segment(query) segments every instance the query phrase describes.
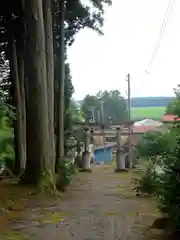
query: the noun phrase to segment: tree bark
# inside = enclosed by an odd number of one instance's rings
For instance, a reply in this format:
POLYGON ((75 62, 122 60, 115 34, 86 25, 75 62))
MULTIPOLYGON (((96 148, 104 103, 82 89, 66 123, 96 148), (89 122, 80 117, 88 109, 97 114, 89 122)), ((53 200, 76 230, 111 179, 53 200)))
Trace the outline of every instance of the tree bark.
POLYGON ((58 169, 60 164, 60 162, 64 156, 64 91, 65 71, 65 54, 64 35, 64 22, 65 8, 65 4, 64 0, 61 0, 60 3, 60 59, 59 57, 60 64, 59 69, 60 67, 60 76, 59 80, 58 87, 57 114, 57 120, 56 125, 57 123, 56 142, 56 169, 58 169))
POLYGON ((21 109, 21 116, 22 126, 21 130, 22 138, 22 150, 23 150, 22 154, 22 158, 21 167, 23 172, 25 170, 26 162, 26 158, 27 154, 26 147, 26 110, 25 91, 25 84, 24 65, 24 31, 25 31, 22 19, 23 18, 24 4, 24 0, 21 0, 21 7, 19 23, 20 25, 18 29, 16 29, 16 39, 17 59, 17 63, 18 71, 19 83, 20 95, 21 101, 20 105, 21 109))
POLYGON ((25 97, 25 93, 24 76, 24 59, 23 52, 18 52, 17 63, 18 61, 18 66, 19 84, 20 91, 21 103, 21 115, 22 127, 21 131, 22 137, 22 152, 22 162, 21 164, 22 170, 25 170, 26 162, 26 112, 25 97))
POLYGON ((55 149, 54 128, 54 56, 53 41, 52 20, 52 7, 51 0, 43 0, 43 10, 44 18, 45 38, 46 58, 47 81, 47 85, 48 103, 48 110, 49 130, 49 135, 50 143, 49 147, 50 153, 50 160, 54 168, 53 171, 55 171, 55 149))
POLYGON ((50 189, 54 188, 54 177, 52 164, 49 157, 49 138, 48 115, 48 107, 47 84, 46 64, 45 51, 43 11, 42 0, 27 0, 24 2, 25 6, 26 32, 26 57, 25 59, 27 81, 28 86, 27 87, 28 96, 27 101, 27 160, 25 173, 23 178, 24 182, 28 184, 32 184, 38 186, 43 190, 50 189))
POLYGON ((11 56, 10 63, 11 73, 13 88, 13 94, 15 103, 16 111, 16 119, 14 123, 15 130, 14 132, 15 136, 16 152, 17 155, 15 161, 15 172, 16 174, 20 174, 23 170, 24 155, 23 134, 23 130, 22 132, 23 127, 22 122, 22 116, 21 99, 18 70, 16 46, 13 39, 13 35, 12 37, 11 42, 11 56))

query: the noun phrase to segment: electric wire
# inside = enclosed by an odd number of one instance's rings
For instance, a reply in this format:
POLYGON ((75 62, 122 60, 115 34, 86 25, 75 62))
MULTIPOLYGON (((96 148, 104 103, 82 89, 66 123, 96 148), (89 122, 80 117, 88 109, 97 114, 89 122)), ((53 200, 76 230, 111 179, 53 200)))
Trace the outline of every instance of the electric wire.
POLYGON ((148 64, 148 66, 146 71, 148 74, 148 70, 151 66, 157 55, 158 51, 160 47, 161 42, 163 38, 165 32, 169 19, 170 15, 172 11, 175 0, 170 0, 167 7, 164 17, 161 27, 159 32, 157 41, 154 48, 152 55, 148 64))

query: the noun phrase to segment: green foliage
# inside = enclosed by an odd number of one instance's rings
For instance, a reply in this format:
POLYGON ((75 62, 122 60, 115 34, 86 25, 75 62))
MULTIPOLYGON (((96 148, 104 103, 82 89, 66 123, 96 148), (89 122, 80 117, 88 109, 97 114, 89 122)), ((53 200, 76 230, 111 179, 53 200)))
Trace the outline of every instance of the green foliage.
POLYGON ((159 204, 159 208, 161 212, 170 218, 177 230, 180 230, 180 190, 179 192, 180 186, 180 136, 180 132, 177 128, 176 145, 174 151, 168 153, 164 158, 164 164, 163 173, 160 178, 160 183, 161 183, 158 189, 157 188, 156 196, 159 204))
MULTIPOLYGON (((158 138, 159 145, 155 141, 154 145, 156 148, 157 144, 160 151, 158 152, 159 156, 156 156, 156 162, 148 162, 143 171, 135 181, 135 189, 138 193, 153 194, 157 200, 159 209, 165 216, 171 220, 172 224, 176 230, 180 230, 180 190, 179 192, 180 186, 180 129, 177 123, 167 134, 161 135, 158 138)), ((154 141, 150 141, 150 145, 151 143, 154 141)), ((151 154, 152 148, 150 152, 151 154)))
POLYGON ((167 167, 169 168, 165 168, 165 172, 162 175, 160 179, 161 183, 158 189, 157 190, 156 196, 158 201, 158 205, 160 210, 164 215, 169 217, 173 223, 173 224, 177 230, 180 230, 180 190, 179 192, 180 186, 180 167, 179 170, 172 168, 167 167))
POLYGON ((69 110, 72 116, 72 120, 73 122, 78 121, 83 121, 84 119, 82 115, 81 109, 78 107, 75 101, 71 100, 70 109, 69 110))
POLYGON ((138 147, 138 152, 141 157, 154 157, 160 154, 162 150, 161 145, 161 139, 162 134, 159 132, 148 132, 144 134, 143 135, 140 140, 138 147))
POLYGON ((134 189, 137 193, 137 194, 150 195, 154 195, 157 190, 160 184, 160 173, 158 173, 158 165, 149 160, 144 166, 139 166, 138 171, 139 175, 134 181, 135 186, 134 189))
POLYGON ((120 90, 115 90, 111 91, 103 91, 105 92, 100 91, 94 96, 88 95, 84 98, 82 104, 81 109, 86 119, 92 119, 93 115, 93 111, 94 113, 94 117, 97 122, 102 120, 101 112, 101 108, 103 105, 103 119, 105 124, 109 123, 110 118, 111 119, 113 123, 118 123, 122 121, 127 120, 127 108, 125 100, 121 95, 119 91, 120 90))
POLYGON ((7 159, 9 159, 13 161, 15 157, 14 154, 13 143, 14 145, 13 134, 13 130, 10 126, 11 120, 15 118, 14 112, 14 108, 9 104, 6 103, 6 99, 5 92, 1 91, 0 92, 0 158, 4 161, 7 159))
POLYGON ((15 110, 14 106, 13 106, 8 103, 7 104, 7 99, 6 92, 5 92, 2 90, 0 90, 0 120, 6 120, 7 122, 7 118, 11 119, 15 119, 15 117, 14 110, 15 110))
POLYGON ((76 172, 75 167, 71 159, 65 158, 67 159, 65 159, 61 161, 59 173, 57 179, 57 189, 62 190, 60 191, 64 191, 66 188, 71 182, 73 176, 76 172))
POLYGON ((72 82, 72 77, 70 72, 70 68, 69 64, 66 64, 65 67, 65 84, 64 95, 65 99, 64 104, 64 126, 65 142, 71 134, 72 130, 72 114, 70 110, 71 102, 71 98, 74 91, 74 88, 72 82))
POLYGON ((169 114, 176 115, 180 116, 180 107, 179 109, 180 103, 180 99, 174 99, 173 101, 169 103, 166 110, 166 114, 169 114))
POLYGON ((67 25, 66 26, 66 37, 65 39, 67 44, 70 45, 74 42, 75 36, 80 30, 86 27, 87 27, 93 30, 102 35, 103 33, 102 28, 104 21, 103 15, 104 13, 104 6, 105 4, 109 5, 113 2, 110 0, 98 0, 100 1, 94 0, 90 0, 88 6, 81 1, 79 0, 71 0, 67 1, 67 9, 66 13, 67 13, 65 17, 67 25))
POLYGON ((174 91, 176 98, 169 103, 167 107, 166 112, 167 114, 178 115, 176 116, 180 117, 180 85, 178 85, 177 88, 174 89, 174 91))
POLYGON ((159 132, 155 131, 145 133, 141 138, 138 147, 138 153, 141 157, 155 159, 159 156, 163 156, 169 152, 173 152, 175 147, 176 142, 175 139, 175 132, 173 129, 172 131, 164 133, 159 132))
POLYGON ((100 107, 100 103, 97 98, 96 96, 92 96, 88 94, 83 100, 83 102, 81 106, 81 110, 85 118, 85 119, 92 118, 92 112, 90 112, 94 110, 98 111, 100 107))
POLYGON ((8 129, 0 129, 0 158, 4 161, 6 161, 6 159, 13 161, 14 161, 15 158, 14 145, 13 132, 11 128, 6 128, 8 129))

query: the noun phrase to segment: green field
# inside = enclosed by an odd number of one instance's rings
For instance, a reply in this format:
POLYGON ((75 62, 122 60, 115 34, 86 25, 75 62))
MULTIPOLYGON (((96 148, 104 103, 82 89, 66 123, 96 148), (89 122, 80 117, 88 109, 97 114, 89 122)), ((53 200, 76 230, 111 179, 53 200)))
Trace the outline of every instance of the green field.
POLYGON ((156 120, 160 120, 164 114, 166 109, 166 107, 132 107, 131 110, 131 118, 134 120, 142 119, 147 118, 155 119, 156 120))

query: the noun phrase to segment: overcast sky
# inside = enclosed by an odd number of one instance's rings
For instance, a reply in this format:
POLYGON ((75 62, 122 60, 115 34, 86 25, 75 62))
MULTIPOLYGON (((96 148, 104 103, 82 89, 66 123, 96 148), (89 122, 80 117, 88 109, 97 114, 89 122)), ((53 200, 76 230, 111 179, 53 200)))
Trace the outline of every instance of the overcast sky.
POLYGON ((104 36, 99 36, 94 32, 88 29, 82 30, 76 37, 75 42, 68 52, 68 56, 70 64, 75 90, 74 99, 81 100, 87 94, 94 94, 99 90, 106 90, 119 89, 124 97, 127 87, 127 83, 124 78, 129 71, 131 74, 131 96, 169 96, 173 95, 173 89, 180 81, 180 0, 175 0, 163 38, 158 52, 149 70, 150 74, 144 74, 151 56, 159 33, 169 0, 113 0, 113 5, 106 10, 104 29, 104 36))

